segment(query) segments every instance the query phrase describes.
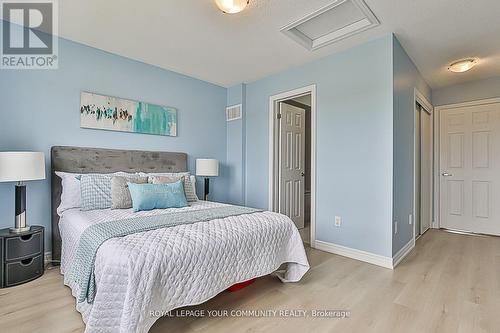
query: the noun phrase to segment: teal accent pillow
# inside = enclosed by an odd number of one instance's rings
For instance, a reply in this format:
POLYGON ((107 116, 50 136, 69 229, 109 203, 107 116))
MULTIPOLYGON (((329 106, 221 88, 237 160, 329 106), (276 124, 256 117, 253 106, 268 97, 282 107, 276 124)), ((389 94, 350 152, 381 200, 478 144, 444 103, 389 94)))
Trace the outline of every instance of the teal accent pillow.
POLYGON ((128 182, 128 188, 130 192, 132 200, 132 207, 134 212, 157 209, 176 208, 180 208, 188 206, 185 194, 182 179, 174 183, 164 184, 137 184, 128 182))

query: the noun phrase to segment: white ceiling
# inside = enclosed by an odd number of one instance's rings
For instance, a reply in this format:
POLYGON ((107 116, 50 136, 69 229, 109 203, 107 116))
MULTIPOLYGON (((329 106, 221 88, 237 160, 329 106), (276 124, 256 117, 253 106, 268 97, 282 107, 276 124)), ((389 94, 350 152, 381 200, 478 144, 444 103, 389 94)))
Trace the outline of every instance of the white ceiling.
POLYGON ((307 50, 281 33, 280 28, 332 2, 334 0, 251 0, 248 8, 240 14, 228 15, 219 11, 212 0, 152 0, 148 1, 126 0, 59 0, 59 30, 62 37, 134 59, 188 75, 227 87, 242 82, 250 82, 266 76, 348 48, 391 32, 395 33, 431 87, 438 88, 457 83, 500 75, 500 0, 366 0, 367 4, 381 22, 381 26, 312 52, 307 50), (475 55, 482 60, 477 67, 467 73, 459 74, 450 73, 446 69, 450 61, 475 55))

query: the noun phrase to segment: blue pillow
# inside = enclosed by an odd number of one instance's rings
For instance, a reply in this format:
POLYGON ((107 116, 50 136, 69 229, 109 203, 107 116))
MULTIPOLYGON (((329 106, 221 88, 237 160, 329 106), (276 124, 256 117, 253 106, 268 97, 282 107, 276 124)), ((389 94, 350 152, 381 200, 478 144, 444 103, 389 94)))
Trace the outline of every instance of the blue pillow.
POLYGON ((164 184, 137 184, 128 182, 128 188, 130 192, 132 200, 132 207, 134 212, 157 209, 174 208, 180 208, 188 206, 185 194, 182 179, 174 183, 164 184))

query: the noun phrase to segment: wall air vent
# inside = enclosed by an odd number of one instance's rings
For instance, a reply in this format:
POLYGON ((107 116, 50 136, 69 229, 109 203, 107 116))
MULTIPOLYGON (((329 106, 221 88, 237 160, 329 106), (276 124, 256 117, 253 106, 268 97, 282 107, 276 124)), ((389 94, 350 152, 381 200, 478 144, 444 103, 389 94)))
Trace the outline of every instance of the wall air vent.
POLYGON ((241 117, 241 113, 242 105, 240 104, 238 105, 230 106, 226 108, 226 120, 229 121, 230 121, 242 118, 241 117))
POLYGON ((374 27, 380 24, 378 20, 363 0, 338 0, 282 28, 281 31, 288 36, 305 47, 310 50, 314 50, 374 27))

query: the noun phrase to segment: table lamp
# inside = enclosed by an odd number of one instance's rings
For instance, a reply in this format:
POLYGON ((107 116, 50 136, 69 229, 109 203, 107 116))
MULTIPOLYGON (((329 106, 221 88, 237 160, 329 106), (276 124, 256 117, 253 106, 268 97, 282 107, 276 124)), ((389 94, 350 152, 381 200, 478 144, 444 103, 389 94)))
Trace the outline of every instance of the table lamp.
POLYGON ((0 182, 16 182, 15 189, 15 227, 9 230, 14 233, 19 233, 30 230, 30 228, 26 223, 26 188, 25 181, 40 180, 45 179, 45 164, 44 153, 40 152, 0 152, 0 182))
POLYGON ((204 190, 204 198, 205 202, 208 198, 209 190, 209 177, 215 177, 219 175, 219 164, 218 160, 214 159, 196 159, 196 175, 205 177, 204 190))

